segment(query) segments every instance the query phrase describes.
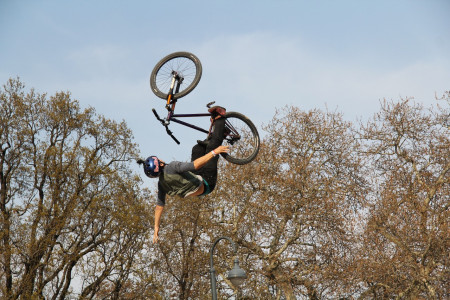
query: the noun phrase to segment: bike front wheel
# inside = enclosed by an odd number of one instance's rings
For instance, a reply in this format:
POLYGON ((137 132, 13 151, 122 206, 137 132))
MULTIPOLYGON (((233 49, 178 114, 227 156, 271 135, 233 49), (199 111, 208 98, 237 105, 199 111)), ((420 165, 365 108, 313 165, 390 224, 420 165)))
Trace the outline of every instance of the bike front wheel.
POLYGON ((256 127, 251 120, 241 113, 235 112, 228 112, 225 116, 226 120, 225 125, 225 132, 226 136, 224 140, 224 145, 228 145, 230 148, 230 152, 221 155, 228 161, 235 164, 242 165, 246 164, 254 160, 258 153, 260 145, 260 138, 256 127))
POLYGON ((166 56, 158 62, 151 72, 150 81, 150 86, 153 93, 158 97, 163 99, 167 99, 171 85, 174 72, 179 75, 183 79, 180 86, 180 90, 173 97, 177 99, 183 97, 190 93, 197 85, 201 79, 202 71, 202 66, 200 61, 194 54, 187 52, 176 52, 166 56))

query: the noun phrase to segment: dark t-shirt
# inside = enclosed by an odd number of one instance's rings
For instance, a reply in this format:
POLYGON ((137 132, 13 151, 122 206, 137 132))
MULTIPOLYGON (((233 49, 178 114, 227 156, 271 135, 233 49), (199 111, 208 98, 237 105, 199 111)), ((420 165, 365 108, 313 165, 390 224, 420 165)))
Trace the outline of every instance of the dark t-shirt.
POLYGON ((177 195, 184 197, 188 194, 198 189, 203 182, 201 178, 192 172, 195 171, 194 162, 184 162, 174 161, 166 165, 165 165, 159 177, 158 186, 158 195, 156 204, 160 206, 164 206, 165 202, 166 194, 173 195, 177 195))

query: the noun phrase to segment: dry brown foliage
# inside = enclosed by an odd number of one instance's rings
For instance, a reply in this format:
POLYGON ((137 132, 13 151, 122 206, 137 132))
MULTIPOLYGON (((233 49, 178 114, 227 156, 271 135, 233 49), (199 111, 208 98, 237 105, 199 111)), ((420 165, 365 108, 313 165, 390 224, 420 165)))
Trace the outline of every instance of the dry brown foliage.
POLYGON ((82 111, 68 93, 58 93, 50 98, 31 92, 25 95, 21 81, 11 79, 1 92, 0 139, 0 297, 14 299, 61 299, 65 298, 114 299, 207 299, 211 298, 209 277, 210 250, 213 242, 220 236, 229 236, 237 243, 240 262, 248 277, 239 291, 224 278, 233 261, 232 247, 226 240, 218 244, 213 257, 218 277, 217 286, 220 299, 445 299, 449 297, 449 267, 450 133, 450 93, 446 93, 435 106, 426 109, 409 99, 382 102, 380 111, 368 122, 356 125, 344 120, 342 113, 316 110, 305 111, 293 106, 287 106, 275 112, 273 119, 263 127, 260 153, 254 162, 239 167, 221 159, 219 183, 216 190, 205 198, 183 199, 169 196, 162 220, 159 244, 151 244, 155 193, 140 188, 140 179, 131 172, 129 164, 137 152, 131 133, 124 123, 117 123, 97 115, 91 107, 82 111), (74 278, 78 279, 78 292, 74 291, 74 278))

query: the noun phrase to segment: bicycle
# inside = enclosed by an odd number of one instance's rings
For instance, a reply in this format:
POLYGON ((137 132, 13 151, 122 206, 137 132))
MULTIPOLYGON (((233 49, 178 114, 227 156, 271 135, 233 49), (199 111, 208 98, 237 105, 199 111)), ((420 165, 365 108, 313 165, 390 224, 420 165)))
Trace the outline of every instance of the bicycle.
MULTIPOLYGON (((178 144, 181 144, 169 128, 170 122, 174 122, 208 134, 210 131, 200 127, 184 121, 179 118, 198 117, 211 117, 211 113, 175 114, 175 107, 178 100, 187 95, 195 88, 201 79, 202 71, 202 66, 200 61, 194 54, 187 52, 175 52, 164 57, 156 64, 151 73, 150 80, 150 86, 153 93, 158 97, 166 101, 167 116, 162 120, 154 108, 152 110, 156 118, 165 128, 168 135, 178 144)), ((229 162, 240 165, 246 164, 254 160, 258 153, 260 145, 260 139, 256 127, 251 120, 244 115, 238 112, 227 112, 224 117, 226 118, 224 143, 230 146, 230 152, 220 154, 229 162)), ((214 102, 210 102, 206 105, 209 109, 214 102)))

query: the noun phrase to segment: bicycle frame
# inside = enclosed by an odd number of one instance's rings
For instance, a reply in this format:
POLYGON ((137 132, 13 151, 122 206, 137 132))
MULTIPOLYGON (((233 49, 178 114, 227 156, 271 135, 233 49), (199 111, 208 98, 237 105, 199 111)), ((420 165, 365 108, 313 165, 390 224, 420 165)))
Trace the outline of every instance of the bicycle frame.
MULTIPOLYGON (((211 106, 215 103, 211 102, 206 105, 208 108, 208 113, 175 114, 175 107, 178 99, 187 95, 196 87, 200 80, 202 72, 202 67, 200 62, 196 56, 188 52, 174 52, 161 59, 155 66, 152 71, 150 77, 150 86, 152 91, 157 97, 166 101, 165 107, 167 111, 167 115, 161 119, 154 108, 152 110, 156 118, 165 128, 168 135, 178 144, 181 144, 173 135, 169 128, 170 123, 174 122, 208 135, 204 142, 207 143, 210 134, 214 129, 214 120, 217 112, 222 115, 224 123, 223 140, 229 148, 230 152, 221 154, 229 162, 240 165, 246 164, 252 161, 257 155, 260 145, 260 141, 256 126, 244 115, 238 112, 229 111, 224 114, 221 110, 211 106), (206 124, 198 126, 193 122, 187 121, 182 118, 211 117, 211 124, 206 128, 206 124)), ((201 142, 198 144, 202 145, 205 143, 201 142)), ((222 122, 219 122, 220 126, 222 126, 222 122)))
POLYGON ((175 106, 177 101, 174 97, 174 87, 176 83, 175 93, 178 93, 181 84, 184 79, 178 75, 174 70, 172 73, 173 75, 171 85, 168 96, 166 106, 167 111, 168 109, 168 114, 166 118, 166 123, 171 121, 205 133, 209 133, 210 132, 198 126, 182 121, 176 118, 195 117, 207 117, 212 115, 208 113, 188 114, 175 114, 175 106))
MULTIPOLYGON (((178 144, 181 144, 173 135, 168 126, 171 121, 188 127, 207 134, 209 133, 209 130, 206 130, 200 127, 184 121, 180 120, 176 118, 197 117, 211 117, 210 113, 184 114, 175 114, 175 108, 177 100, 174 96, 174 91, 175 81, 177 84, 175 90, 175 94, 178 93, 181 84, 183 80, 175 71, 172 71, 173 76, 170 89, 168 95, 167 99, 166 108, 168 111, 167 117, 165 119, 161 119, 154 108, 152 110, 155 116, 161 123, 166 129, 167 134, 178 144)), ((230 123, 226 119, 225 126, 229 129, 229 133, 227 135, 229 138, 229 143, 232 144, 241 138, 239 134, 230 123)), ((214 102, 207 103, 207 107, 210 107, 214 102)))
POLYGON ((176 118, 196 117, 208 117, 212 116, 208 113, 190 114, 173 114, 173 111, 169 111, 169 113, 167 119, 168 121, 172 121, 174 122, 188 127, 202 132, 205 133, 209 133, 209 131, 204 129, 200 127, 184 121, 182 121, 176 118))
MULTIPOLYGON (((177 144, 181 143, 174 137, 172 132, 167 128, 171 121, 188 127, 199 131, 207 134, 210 132, 200 127, 184 121, 179 120, 178 118, 195 117, 209 117, 212 115, 209 113, 185 114, 175 114, 175 108, 177 100, 174 96, 179 90, 181 84, 183 80, 175 71, 172 71, 173 76, 170 88, 168 95, 166 104, 166 108, 168 111, 167 117, 164 120, 160 118, 155 109, 152 110, 156 118, 165 126, 167 134, 173 138, 177 144), (175 94, 174 92, 174 88, 175 87, 175 94), (176 88, 175 84, 176 82, 176 88)), ((208 104, 208 108, 211 103, 215 103, 213 102, 208 104)))

